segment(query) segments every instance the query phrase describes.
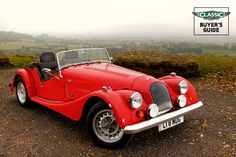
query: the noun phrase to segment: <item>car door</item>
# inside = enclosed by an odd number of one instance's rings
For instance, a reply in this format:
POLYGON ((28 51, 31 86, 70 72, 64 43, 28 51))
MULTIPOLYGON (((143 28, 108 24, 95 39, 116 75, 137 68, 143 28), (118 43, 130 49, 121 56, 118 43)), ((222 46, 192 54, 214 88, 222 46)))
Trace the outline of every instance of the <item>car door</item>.
POLYGON ((53 76, 45 76, 46 79, 44 79, 42 78, 42 74, 35 68, 36 69, 32 70, 32 74, 34 78, 35 82, 36 92, 37 97, 38 97, 49 100, 57 101, 61 101, 66 100, 65 87, 65 83, 64 78, 62 78, 60 77, 58 72, 53 73, 53 76))
POLYGON ((52 100, 57 101, 55 100, 61 101, 66 100, 65 87, 65 83, 64 78, 59 77, 59 76, 58 72, 57 72, 52 75, 54 76, 48 76, 49 78, 40 81, 40 85, 37 90, 37 93, 38 97, 43 98, 48 100, 52 100))

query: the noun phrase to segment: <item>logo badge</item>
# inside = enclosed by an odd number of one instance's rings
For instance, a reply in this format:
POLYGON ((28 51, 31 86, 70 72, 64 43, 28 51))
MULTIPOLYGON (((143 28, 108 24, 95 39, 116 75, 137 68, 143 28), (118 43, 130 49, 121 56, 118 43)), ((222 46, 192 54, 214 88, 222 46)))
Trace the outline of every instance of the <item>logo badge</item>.
POLYGON ((193 14, 194 22, 194 35, 229 35, 229 14, 230 16, 229 8, 227 7, 194 7, 192 14, 193 14))
POLYGON ((219 19, 229 15, 231 13, 229 12, 223 12, 211 10, 211 11, 196 12, 193 12, 194 15, 198 17, 203 18, 206 20, 219 20, 219 19))

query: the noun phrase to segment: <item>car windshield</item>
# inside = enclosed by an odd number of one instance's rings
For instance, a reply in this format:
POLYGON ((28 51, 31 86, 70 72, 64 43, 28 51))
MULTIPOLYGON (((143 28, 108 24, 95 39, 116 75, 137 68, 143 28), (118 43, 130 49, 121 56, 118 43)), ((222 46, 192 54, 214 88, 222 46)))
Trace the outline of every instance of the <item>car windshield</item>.
POLYGON ((57 58, 59 69, 73 65, 80 64, 90 63, 99 62, 111 62, 110 59, 109 55, 106 49, 104 48, 87 48, 83 49, 78 49, 74 50, 62 51, 57 53, 57 58))

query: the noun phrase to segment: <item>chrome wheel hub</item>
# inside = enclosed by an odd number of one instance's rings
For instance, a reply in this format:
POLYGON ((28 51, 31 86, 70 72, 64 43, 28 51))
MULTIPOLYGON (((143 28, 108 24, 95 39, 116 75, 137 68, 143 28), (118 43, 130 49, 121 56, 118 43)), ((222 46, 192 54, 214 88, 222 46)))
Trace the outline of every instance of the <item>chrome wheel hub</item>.
POLYGON ((105 109, 100 111, 94 116, 93 123, 93 129, 97 137, 101 140, 108 143, 113 143, 119 141, 122 137, 124 133, 123 129, 119 127, 117 123, 113 113, 112 110, 108 109, 105 109))
POLYGON ((22 82, 18 82, 16 92, 17 90, 17 95, 20 102, 20 103, 24 104, 26 100, 26 90, 24 84, 22 82))

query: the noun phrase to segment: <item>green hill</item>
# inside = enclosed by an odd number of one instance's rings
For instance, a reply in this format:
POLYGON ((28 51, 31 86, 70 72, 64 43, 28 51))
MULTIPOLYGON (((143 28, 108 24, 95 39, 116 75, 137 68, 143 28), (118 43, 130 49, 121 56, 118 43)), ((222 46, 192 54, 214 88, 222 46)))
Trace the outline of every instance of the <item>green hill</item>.
POLYGON ((27 40, 31 40, 34 38, 30 35, 19 33, 14 32, 10 31, 11 32, 5 31, 0 31, 0 42, 11 42, 18 41, 27 40))

